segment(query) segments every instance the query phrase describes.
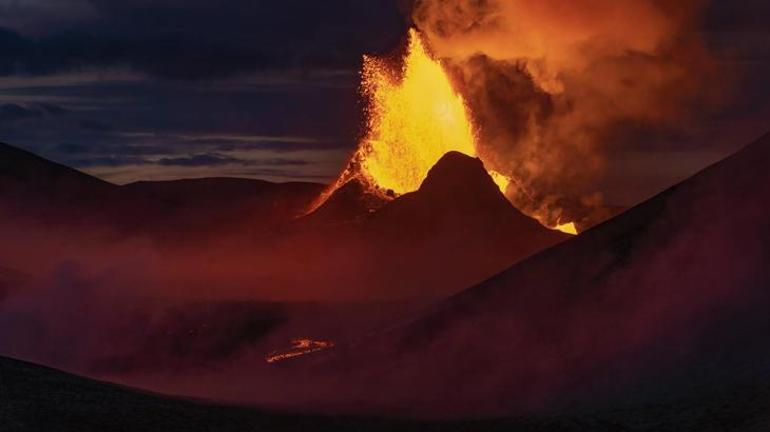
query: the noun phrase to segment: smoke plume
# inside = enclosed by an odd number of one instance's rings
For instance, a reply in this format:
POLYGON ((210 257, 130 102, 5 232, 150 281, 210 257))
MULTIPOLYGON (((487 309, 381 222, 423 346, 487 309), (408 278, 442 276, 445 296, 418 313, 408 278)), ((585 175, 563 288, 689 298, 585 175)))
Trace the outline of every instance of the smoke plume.
POLYGON ((479 133, 479 154, 490 168, 515 178, 507 193, 517 207, 549 224, 572 219, 587 226, 596 220, 602 199, 597 183, 605 163, 605 149, 622 144, 632 129, 667 130, 686 123, 694 110, 714 104, 718 96, 704 85, 716 73, 714 63, 697 33, 698 18, 703 5, 699 0, 668 2, 653 0, 634 0, 619 2, 612 0, 417 0, 413 10, 413 20, 436 55, 444 59, 471 111, 479 133))

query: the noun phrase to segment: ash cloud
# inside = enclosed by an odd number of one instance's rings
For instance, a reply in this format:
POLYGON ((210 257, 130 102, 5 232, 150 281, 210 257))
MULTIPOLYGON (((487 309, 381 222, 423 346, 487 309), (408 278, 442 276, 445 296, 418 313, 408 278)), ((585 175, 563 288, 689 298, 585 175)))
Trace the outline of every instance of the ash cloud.
POLYGON ((491 168, 514 177, 515 183, 507 192, 518 207, 547 221, 589 219, 602 198, 595 185, 604 168, 606 150, 613 146, 622 146, 631 129, 663 130, 689 123, 698 113, 718 105, 722 89, 712 84, 718 73, 715 62, 698 35, 699 16, 704 6, 701 1, 688 1, 671 4, 648 0, 622 2, 606 1, 458 1, 421 0, 414 5, 413 19, 436 55, 445 59, 467 101, 479 129, 481 156, 491 168))
POLYGON ((203 154, 191 155, 183 157, 163 158, 158 161, 159 165, 170 166, 215 166, 235 163, 238 164, 248 164, 249 161, 242 160, 237 158, 215 153, 207 153, 203 154))

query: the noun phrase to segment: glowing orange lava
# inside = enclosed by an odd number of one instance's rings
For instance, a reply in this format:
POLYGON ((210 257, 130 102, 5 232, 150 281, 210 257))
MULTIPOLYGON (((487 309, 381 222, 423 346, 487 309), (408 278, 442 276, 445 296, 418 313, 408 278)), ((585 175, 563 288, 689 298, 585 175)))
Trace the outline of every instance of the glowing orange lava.
MULTIPOLYGON (((431 56, 416 29, 410 29, 407 51, 400 69, 395 74, 384 59, 364 56, 362 75, 362 94, 368 102, 366 132, 346 168, 337 179, 312 205, 307 214, 318 208, 339 188, 355 178, 371 193, 386 199, 417 190, 433 166, 446 152, 455 151, 477 158, 476 135, 469 111, 461 95, 456 92, 441 62, 431 56)), ((489 175, 504 194, 512 178, 490 170, 489 175)), ((574 224, 570 223, 549 228, 576 234, 574 224)))
POLYGON ((577 235, 578 231, 576 226, 574 222, 570 222, 562 224, 558 224, 554 227, 551 228, 571 235, 577 235))
POLYGON ((292 346, 290 349, 282 351, 276 351, 270 352, 265 358, 266 363, 272 363, 296 357, 323 350, 334 346, 333 342, 325 341, 317 341, 305 338, 300 339, 291 340, 292 346))
POLYGON ((431 168, 446 152, 455 151, 476 157, 474 129, 462 97, 456 93, 441 63, 431 57, 416 30, 409 31, 409 39, 406 56, 398 73, 394 73, 384 60, 368 56, 364 57, 361 88, 363 97, 368 100, 366 132, 350 162, 338 179, 314 204, 308 212, 315 210, 337 189, 353 178, 357 178, 370 192, 386 198, 417 190, 431 168))
POLYGON ((401 76, 394 76, 382 61, 373 57, 365 57, 363 71, 363 92, 370 102, 368 113, 368 132, 358 152, 361 163, 361 175, 382 189, 401 194, 417 190, 430 169, 446 152, 455 151, 471 156, 476 156, 474 131, 464 101, 454 90, 442 65, 429 55, 418 33, 410 29, 408 51, 403 63, 401 76))

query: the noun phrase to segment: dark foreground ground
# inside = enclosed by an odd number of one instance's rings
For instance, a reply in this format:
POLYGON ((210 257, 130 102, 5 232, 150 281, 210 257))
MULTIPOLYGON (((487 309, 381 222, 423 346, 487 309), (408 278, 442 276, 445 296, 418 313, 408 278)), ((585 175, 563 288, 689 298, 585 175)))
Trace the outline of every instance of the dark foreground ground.
POLYGON ((752 376, 743 383, 730 388, 706 389, 697 397, 618 408, 591 413, 572 412, 537 417, 451 422, 430 422, 335 416, 305 416, 271 413, 248 408, 230 407, 143 393, 132 389, 86 379, 51 369, 12 359, 0 358, 0 431, 170 431, 400 431, 705 431, 770 431, 770 381, 765 377, 752 376))

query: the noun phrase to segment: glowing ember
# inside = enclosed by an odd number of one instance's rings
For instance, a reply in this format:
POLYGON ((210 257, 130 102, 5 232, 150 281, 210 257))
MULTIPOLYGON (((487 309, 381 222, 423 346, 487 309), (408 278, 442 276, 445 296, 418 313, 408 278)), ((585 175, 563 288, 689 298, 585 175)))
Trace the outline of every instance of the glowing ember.
POLYGON ((305 338, 302 339, 296 339, 291 341, 292 345, 290 349, 282 351, 276 351, 270 352, 265 358, 266 363, 272 363, 296 357, 323 350, 335 346, 331 341, 317 341, 305 338))
POLYGON ((511 178, 493 170, 488 170, 488 173, 494 182, 498 187, 505 196, 505 194, 507 189, 512 180, 511 178))

